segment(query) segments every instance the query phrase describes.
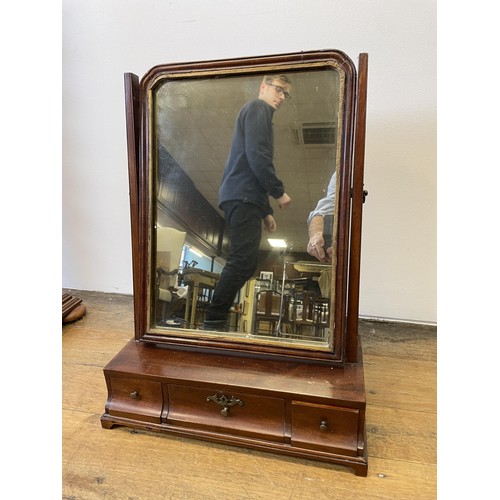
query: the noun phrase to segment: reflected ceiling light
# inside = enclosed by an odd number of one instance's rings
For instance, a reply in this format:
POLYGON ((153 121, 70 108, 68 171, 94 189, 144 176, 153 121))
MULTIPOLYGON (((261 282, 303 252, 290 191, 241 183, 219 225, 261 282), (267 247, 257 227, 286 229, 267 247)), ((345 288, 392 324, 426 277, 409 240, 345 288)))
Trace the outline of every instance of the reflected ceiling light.
POLYGON ((287 242, 283 239, 276 239, 268 238, 268 241, 270 245, 274 248, 286 248, 287 246, 287 242))

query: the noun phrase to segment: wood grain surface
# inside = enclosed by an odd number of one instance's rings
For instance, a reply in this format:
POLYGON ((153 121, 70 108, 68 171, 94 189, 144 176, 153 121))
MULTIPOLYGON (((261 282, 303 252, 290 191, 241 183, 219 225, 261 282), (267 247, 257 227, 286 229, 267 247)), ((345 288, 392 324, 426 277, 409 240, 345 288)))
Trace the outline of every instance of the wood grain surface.
POLYGON ((358 477, 348 468, 329 464, 162 434, 125 428, 102 429, 100 422, 107 396, 103 368, 134 335, 132 296, 64 290, 83 299, 88 313, 80 320, 62 326, 62 498, 68 500, 101 499, 238 499, 302 500, 307 499, 435 499, 437 494, 436 409, 436 328, 431 326, 371 321, 360 321, 359 327, 364 355, 367 410, 368 477, 358 477))

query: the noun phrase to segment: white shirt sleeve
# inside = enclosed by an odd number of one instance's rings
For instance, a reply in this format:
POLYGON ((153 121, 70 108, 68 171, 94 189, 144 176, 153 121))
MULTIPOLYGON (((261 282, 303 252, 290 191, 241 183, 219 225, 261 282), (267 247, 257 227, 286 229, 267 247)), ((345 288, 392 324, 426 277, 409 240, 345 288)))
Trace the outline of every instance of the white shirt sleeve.
POLYGON ((326 196, 320 199, 317 204, 315 209, 309 213, 307 220, 307 224, 309 224, 314 216, 319 215, 325 216, 326 215, 334 215, 335 200, 336 178, 336 172, 334 172, 329 182, 326 196))

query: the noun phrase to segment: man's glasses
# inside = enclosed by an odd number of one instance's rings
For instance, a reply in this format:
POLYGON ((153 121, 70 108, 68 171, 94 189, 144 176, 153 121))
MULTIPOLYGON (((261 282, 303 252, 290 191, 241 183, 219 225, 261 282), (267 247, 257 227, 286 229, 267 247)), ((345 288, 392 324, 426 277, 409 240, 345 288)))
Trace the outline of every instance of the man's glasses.
POLYGON ((284 95, 285 99, 290 99, 291 97, 289 93, 282 88, 282 87, 271 83, 267 83, 267 85, 272 86, 280 96, 283 95, 284 95))

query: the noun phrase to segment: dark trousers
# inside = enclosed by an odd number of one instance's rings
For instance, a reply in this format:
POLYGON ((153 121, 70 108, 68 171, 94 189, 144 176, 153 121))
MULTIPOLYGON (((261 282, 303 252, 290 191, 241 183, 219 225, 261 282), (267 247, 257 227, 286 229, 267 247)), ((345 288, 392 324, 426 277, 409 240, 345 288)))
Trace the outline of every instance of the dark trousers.
POLYGON ((258 266, 258 254, 262 233, 262 224, 263 212, 261 208, 255 204, 239 201, 227 201, 222 205, 228 230, 229 242, 228 260, 221 273, 221 277, 215 288, 211 303, 208 307, 206 313, 206 320, 225 320, 238 292, 247 280, 253 276, 258 266))

